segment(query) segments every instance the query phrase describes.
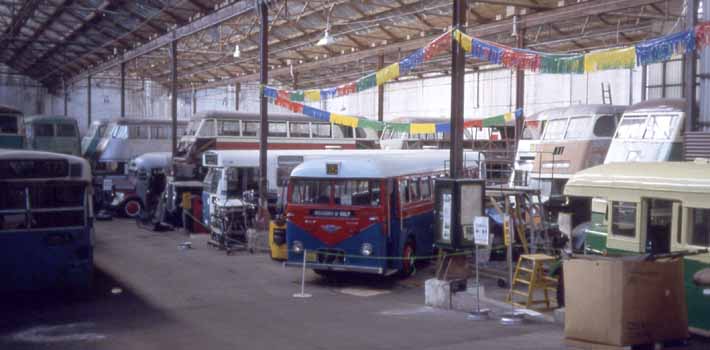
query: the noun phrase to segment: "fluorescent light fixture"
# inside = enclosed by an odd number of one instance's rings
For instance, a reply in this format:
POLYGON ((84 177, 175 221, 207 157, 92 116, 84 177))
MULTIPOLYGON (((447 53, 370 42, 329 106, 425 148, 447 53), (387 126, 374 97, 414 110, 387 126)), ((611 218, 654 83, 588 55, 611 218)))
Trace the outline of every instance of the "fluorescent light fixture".
POLYGON ((328 29, 327 28, 324 32, 324 36, 315 44, 318 46, 325 46, 329 45, 334 44, 336 40, 333 36, 331 36, 328 29))
POLYGON ((235 47, 235 49, 233 53, 233 57, 235 58, 239 58, 241 54, 240 52, 240 48, 238 44, 235 47))

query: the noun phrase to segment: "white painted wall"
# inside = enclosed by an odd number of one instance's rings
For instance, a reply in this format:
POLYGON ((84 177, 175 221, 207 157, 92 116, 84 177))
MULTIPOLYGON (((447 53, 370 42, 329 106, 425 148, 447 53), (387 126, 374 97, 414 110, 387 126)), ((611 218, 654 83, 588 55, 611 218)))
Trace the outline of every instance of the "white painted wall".
MULTIPOLYGON (((641 95, 641 69, 634 70, 616 70, 578 75, 554 75, 527 73, 525 77, 525 114, 531 114, 544 109, 572 104, 601 103, 601 82, 611 84, 613 103, 623 105, 639 102, 641 95)), ((397 117, 449 117, 450 103, 450 76, 390 83, 385 86, 385 121, 397 117)), ((467 74, 465 78, 465 118, 490 116, 514 110, 515 100, 515 74, 508 69, 496 69, 467 74)), ((170 97, 168 89, 155 83, 130 80, 127 84, 126 105, 126 114, 131 117, 168 119, 170 115, 170 97)), ((344 114, 376 118, 377 99, 376 88, 360 93, 311 104, 316 107, 344 114)), ((120 94, 115 81, 94 79, 92 91, 92 120, 118 116, 120 112, 120 94)), ((234 86, 197 91, 197 111, 216 110, 235 110, 234 86)), ((69 87, 69 115, 79 120, 82 131, 86 129, 86 82, 69 87)), ((243 111, 259 112, 258 84, 242 84, 239 109, 243 111)), ((189 119, 192 114, 192 92, 187 91, 179 93, 178 106, 178 119, 189 119)), ((45 109, 48 113, 63 114, 63 95, 48 95, 45 99, 45 109)), ((270 105, 269 110, 273 112, 288 112, 283 108, 270 105)))

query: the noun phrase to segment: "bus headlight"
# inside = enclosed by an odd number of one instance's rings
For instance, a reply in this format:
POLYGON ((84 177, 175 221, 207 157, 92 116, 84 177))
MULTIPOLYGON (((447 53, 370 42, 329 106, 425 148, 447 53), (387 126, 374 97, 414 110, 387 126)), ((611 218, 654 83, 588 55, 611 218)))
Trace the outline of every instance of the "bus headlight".
POLYGON ((112 204, 114 206, 118 206, 125 198, 125 193, 121 192, 116 192, 113 199, 112 204))
POLYGON ((304 248, 302 242, 298 241, 294 241, 292 244, 292 250, 296 253, 302 253, 304 248))
POLYGON ((361 247, 361 254, 364 256, 370 256, 373 252, 373 248, 372 244, 368 243, 364 243, 361 247))

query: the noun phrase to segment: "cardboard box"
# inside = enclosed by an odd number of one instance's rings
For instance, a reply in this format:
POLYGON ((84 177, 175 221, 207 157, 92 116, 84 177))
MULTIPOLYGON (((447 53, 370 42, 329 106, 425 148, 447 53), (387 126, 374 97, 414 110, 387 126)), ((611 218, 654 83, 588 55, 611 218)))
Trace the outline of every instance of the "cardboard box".
POLYGON ((563 265, 566 306, 565 329, 565 337, 591 342, 619 346, 653 343, 653 342, 688 338, 688 321, 683 274, 683 259, 667 261, 648 262, 621 258, 594 257, 566 260, 563 265))

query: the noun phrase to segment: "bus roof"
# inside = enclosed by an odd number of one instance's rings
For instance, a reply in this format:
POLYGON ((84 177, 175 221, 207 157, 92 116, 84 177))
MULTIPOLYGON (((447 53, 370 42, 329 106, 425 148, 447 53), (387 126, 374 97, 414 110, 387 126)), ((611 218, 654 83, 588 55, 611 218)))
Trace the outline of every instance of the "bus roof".
POLYGON ((23 113, 19 110, 15 108, 8 105, 6 105, 0 104, 0 113, 5 114, 21 114, 23 113))
POLYGON ((681 112, 685 111, 686 105, 685 99, 675 98, 663 98, 659 99, 651 99, 632 105, 624 112, 628 113, 632 113, 657 112, 661 111, 670 112, 681 112))
MULTIPOLYGON (((203 165, 207 167, 259 167, 259 150, 211 150, 203 153, 203 165), (209 163, 204 160, 209 158, 213 159, 209 163)), ((373 155, 376 150, 367 150, 369 149, 355 150, 325 149, 315 149, 311 150, 269 150, 267 154, 267 158, 286 156, 302 156, 302 159, 317 157, 328 157, 340 155, 373 155)), ((409 150, 388 150, 389 153, 414 152, 409 150)))
POLYGON ((169 166, 172 155, 172 152, 149 152, 141 155, 133 159, 130 163, 129 167, 133 170, 144 167, 152 168, 161 167, 165 167, 169 166))
POLYGON ((78 125, 77 120, 73 118, 64 116, 44 115, 34 115, 30 116, 26 116, 24 119, 26 124, 31 124, 35 122, 61 123, 69 123, 74 125, 78 125))
MULTIPOLYGON (((203 111, 205 112, 200 112, 191 117, 191 121, 206 119, 230 119, 252 121, 260 121, 260 114, 252 112, 222 111, 203 111)), ((319 122, 318 120, 301 114, 296 114, 274 113, 271 112, 267 114, 270 121, 282 121, 319 122)))
POLYGON ((577 105, 572 105, 565 107, 560 107, 548 109, 538 112, 526 117, 526 121, 537 120, 544 120, 566 118, 571 116, 605 114, 609 113, 613 114, 618 113, 622 113, 626 110, 627 106, 620 106, 604 104, 579 104, 577 105))
POLYGON ((564 190, 565 195, 587 197, 603 197, 611 199, 617 199, 649 197, 674 198, 705 206, 710 205, 707 199, 710 192, 710 164, 706 159, 693 162, 650 162, 628 163, 612 163, 601 165, 583 170, 573 175, 567 183, 564 190))
MULTIPOLYGON (((0 160, 66 160, 71 164, 81 164, 81 174, 77 176, 71 176, 71 180, 79 180, 91 182, 91 170, 89 162, 83 158, 75 156, 57 153, 31 150, 20 150, 0 149, 0 160)), ((30 181, 46 180, 48 179, 33 179, 30 181)))
MULTIPOLYGON (((112 118, 108 123, 114 123, 122 125, 126 125, 130 124, 137 125, 171 125, 172 121, 169 119, 145 119, 123 118, 112 118)), ((178 120, 176 124, 183 126, 187 125, 187 120, 178 120)))
MULTIPOLYGON (((305 161, 292 171, 291 177, 324 178, 368 178, 379 179, 420 173, 435 172, 448 169, 450 150, 418 150, 400 151, 374 150, 366 153, 357 154, 349 153, 335 154, 329 157, 305 161), (328 175, 326 169, 326 164, 332 164, 338 163, 338 175, 328 175)), ((479 161, 479 152, 465 152, 464 157, 467 163, 479 161)), ((484 156, 480 155, 482 161, 484 156)))

